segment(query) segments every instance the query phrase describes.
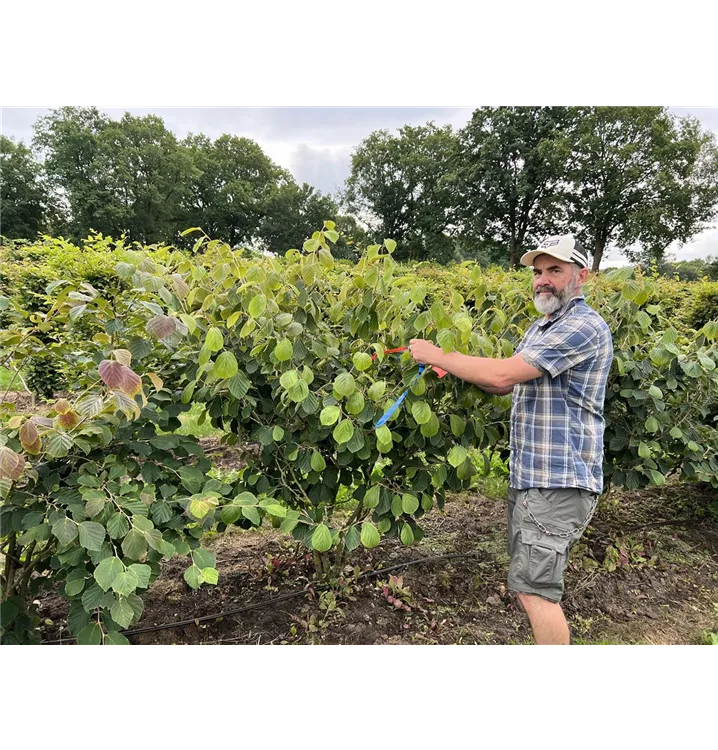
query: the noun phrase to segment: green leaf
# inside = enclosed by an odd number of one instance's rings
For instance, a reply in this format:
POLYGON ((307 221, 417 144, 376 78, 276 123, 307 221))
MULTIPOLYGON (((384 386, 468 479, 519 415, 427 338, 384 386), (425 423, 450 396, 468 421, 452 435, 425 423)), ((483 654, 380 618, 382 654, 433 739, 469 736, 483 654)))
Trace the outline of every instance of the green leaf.
POLYGON ((385 248, 386 248, 389 253, 393 253, 395 251, 396 247, 397 244, 395 240, 391 239, 384 239, 383 243, 385 248))
POLYGON ((650 448, 645 442, 641 441, 638 448, 638 453, 640 457, 645 459, 650 458, 652 453, 650 448))
POLYGON ((153 529, 153 523, 147 518, 143 516, 139 515, 132 515, 132 523, 135 528, 142 532, 146 532, 153 529))
POLYGON ((373 401, 377 401, 382 398, 386 390, 386 382, 382 380, 376 382, 369 388, 368 393, 368 397, 373 401))
POLYGON ((353 355, 352 359, 353 363, 357 370, 362 371, 368 370, 372 365, 372 360, 370 355, 366 353, 362 352, 358 352, 353 355))
POLYGON ((99 551, 105 538, 105 528, 98 523, 90 521, 85 521, 79 524, 79 541, 82 546, 91 551, 99 551))
POLYGON ((65 517, 57 520, 52 526, 52 533, 59 539, 61 546, 67 546, 77 538, 78 534, 77 524, 69 518, 65 517))
POLYGON ((653 433, 658 431, 660 427, 658 420, 654 416, 649 416, 646 420, 644 427, 647 432, 653 433))
POLYGON ((101 561, 94 571, 94 577, 103 592, 107 592, 111 587, 116 577, 125 570, 125 566, 119 558, 115 557, 108 557, 101 561))
POLYGON ((218 582, 219 575, 217 570, 212 567, 208 567, 201 569, 200 574, 203 581, 204 582, 209 584, 216 585, 218 582))
POLYGON ((288 510, 286 515, 280 526, 280 530, 286 534, 290 534, 294 529, 297 525, 301 514, 297 511, 288 510))
POLYGON ((53 431, 46 443, 45 450, 47 455, 53 458, 59 458, 67 456, 69 451, 74 445, 72 436, 64 432, 53 431))
POLYGON ((118 594, 125 597, 132 593, 134 593, 139 584, 138 578, 134 571, 128 568, 116 576, 112 584, 112 590, 118 594))
POLYGON ((336 426, 333 432, 333 439, 340 445, 349 441, 354 436, 354 425, 350 419, 345 419, 336 426))
POLYGON ((356 526, 351 526, 347 531, 345 535, 344 540, 345 549, 350 552, 357 548, 360 544, 360 532, 356 526))
POLYGON ((293 345, 291 341, 285 338, 277 344, 274 350, 274 355, 278 361, 282 362, 290 360, 293 355, 293 345))
POLYGON ((320 421, 322 425, 326 426, 330 426, 334 424, 338 419, 341 413, 340 407, 335 406, 326 406, 320 414, 320 421))
POLYGON ((259 512, 256 507, 242 507, 242 514, 256 526, 259 526, 261 523, 261 518, 259 512))
POLYGON ((357 416, 363 411, 365 404, 364 398, 361 392, 357 390, 347 399, 345 408, 348 413, 357 416))
POLYGON ((81 602, 83 607, 88 613, 99 607, 103 606, 104 601, 106 596, 112 597, 112 594, 106 594, 99 585, 94 584, 85 590, 82 596, 81 602))
POLYGON ((409 514, 413 514, 417 510, 419 506, 419 502, 417 498, 413 495, 408 493, 402 494, 402 506, 403 512, 409 514))
POLYGON ((250 492, 242 492, 234 498, 233 503, 237 505, 247 507, 256 506, 258 502, 257 498, 250 492))
POLYGON ((401 541, 404 545, 409 546, 414 543, 414 534, 411 526, 405 522, 400 533, 400 537, 401 541))
POLYGON ((97 623, 93 623, 82 629, 77 636, 77 645, 100 645, 102 640, 102 632, 99 625, 97 623))
POLYGON ((456 445, 449 451, 447 458, 448 462, 452 467, 456 468, 462 464, 466 460, 467 456, 466 450, 462 446, 456 445))
POLYGON ((222 379, 226 379, 231 378, 238 373, 238 364, 234 353, 230 351, 224 351, 216 360, 213 372, 216 377, 222 379))
POLYGON ((432 411, 429 405, 426 402, 420 401, 418 402, 414 402, 411 407, 411 413, 417 423, 421 425, 428 423, 432 415, 432 411))
POLYGON ((313 549, 320 553, 328 551, 332 545, 332 539, 330 529, 324 524, 319 524, 314 531, 312 535, 312 545, 313 549))
POLYGON ((148 588, 152 570, 149 565, 133 563, 128 568, 134 573, 138 580, 137 588, 148 588))
POLYGON ((124 628, 128 627, 131 623, 134 617, 134 613, 132 608, 124 597, 120 597, 111 608, 110 613, 114 621, 119 625, 124 628))
POLYGON ((153 446, 161 450, 171 450, 179 446, 180 440, 179 436, 171 434, 172 435, 158 435, 149 439, 149 443, 153 446))
POLYGON ((261 316, 264 312, 267 306, 267 302, 266 298, 263 294, 255 295, 250 302, 248 308, 249 315, 255 319, 261 316))
POLYGON ((661 390, 657 387, 657 386, 653 385, 648 389, 648 393, 653 397, 658 399, 662 399, 663 395, 661 390))
POLYGON ((665 484, 665 476, 657 471, 649 468, 649 473, 651 477, 653 484, 657 486, 661 486, 665 484))
POLYGON ((227 384, 230 394, 237 399, 242 399, 247 393, 250 386, 250 382, 242 372, 239 372, 230 378, 227 384))
POLYGON ((147 552, 147 544, 144 533, 137 529, 132 528, 122 542, 122 550, 127 557, 134 560, 138 560, 147 552))
POLYGON ((334 385, 334 390, 341 396, 346 397, 351 395, 356 390, 356 386, 354 378, 349 372, 342 372, 335 378, 334 385))
MULTIPOLYGON (((118 632, 113 631, 107 633, 105 637, 104 645, 130 645, 129 640, 125 636, 118 632)), ((117 619, 113 617, 118 624, 120 624, 117 619)))
POLYGON ((230 525, 236 523, 242 515, 242 507, 235 505, 227 505, 222 507, 220 513, 220 518, 223 523, 230 525))
POLYGON ((202 575, 200 570, 197 566, 193 565, 184 572, 184 579, 192 589, 198 589, 203 581, 202 575))
POLYGON ((65 595, 68 597, 72 597, 77 595, 84 589, 86 581, 84 578, 76 578, 72 580, 68 579, 65 584, 65 595))
POLYGON ((382 425, 376 429, 376 433, 377 441, 383 444, 387 444, 391 445, 392 439, 391 431, 387 425, 382 425))
POLYGON ((208 550, 200 547, 199 547, 192 551, 192 559, 195 565, 201 569, 208 567, 213 568, 216 566, 216 558, 214 554, 208 550))
POLYGON ((420 426, 420 431, 423 436, 428 438, 432 437, 438 433, 440 428, 440 425, 436 414, 432 413, 430 420, 425 424, 420 426))
POLYGON ((326 467, 326 462, 322 455, 317 450, 312 451, 310 464, 312 469, 317 472, 322 472, 326 467))
POLYGON ((379 485, 373 485, 369 489, 364 496, 363 500, 363 504, 365 508, 369 509, 373 509, 377 507, 380 501, 380 495, 381 489, 379 485))
POLYGON ((307 384, 303 379, 299 379, 296 383, 289 388, 287 392, 291 400, 297 403, 299 403, 305 400, 309 394, 309 389, 307 384))
POLYGON ((209 329, 204 342, 204 346, 211 352, 220 351, 224 345, 224 340, 221 331, 215 327, 209 329))
POLYGON ((125 535, 130 530, 130 526, 124 513, 116 513, 111 516, 107 522, 107 531, 109 534, 111 539, 122 539, 125 535))
POLYGON ((371 522, 364 522, 362 525, 360 539, 363 546, 369 549, 376 547, 380 542, 380 535, 376 527, 371 522))
POLYGON ((195 467, 193 466, 183 466, 178 469, 178 473, 181 479, 182 484, 190 493, 196 493, 200 491, 205 481, 205 474, 195 467))
POLYGON ((87 501, 85 508, 88 517, 92 518, 100 514, 104 508, 106 500, 104 495, 101 497, 94 497, 87 501))
POLYGON ((452 414, 450 417, 450 424, 452 433, 457 437, 461 437, 465 430, 466 426, 466 422, 461 418, 457 416, 452 414))

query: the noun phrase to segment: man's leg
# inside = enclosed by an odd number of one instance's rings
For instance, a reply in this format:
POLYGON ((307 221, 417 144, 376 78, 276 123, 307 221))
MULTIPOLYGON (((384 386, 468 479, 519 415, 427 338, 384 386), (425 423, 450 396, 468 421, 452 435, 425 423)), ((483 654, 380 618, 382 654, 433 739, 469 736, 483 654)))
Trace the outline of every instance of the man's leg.
POLYGON ((559 603, 549 601, 539 596, 517 592, 517 596, 529 618, 535 641, 537 645, 568 645, 570 641, 568 625, 561 607, 559 603))
POLYGON ((536 644, 571 644, 570 631, 560 604, 564 589, 563 576, 571 543, 580 537, 580 532, 595 509, 595 496, 584 490, 570 489, 534 489, 514 492, 515 503, 510 509, 509 531, 512 542, 509 546, 510 561, 508 581, 509 587, 517 596, 529 618, 536 644), (568 539, 565 532, 577 531, 568 539))

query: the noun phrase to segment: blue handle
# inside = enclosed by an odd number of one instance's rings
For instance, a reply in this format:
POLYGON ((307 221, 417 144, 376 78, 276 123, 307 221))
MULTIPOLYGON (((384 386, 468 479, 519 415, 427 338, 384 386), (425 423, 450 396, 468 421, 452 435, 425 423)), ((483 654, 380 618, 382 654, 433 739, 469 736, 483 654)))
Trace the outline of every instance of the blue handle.
POLYGON ((399 408, 406 397, 411 387, 421 376, 425 370, 425 366, 423 364, 419 366, 419 371, 410 384, 410 385, 382 416, 374 427, 377 428, 385 424, 399 408))

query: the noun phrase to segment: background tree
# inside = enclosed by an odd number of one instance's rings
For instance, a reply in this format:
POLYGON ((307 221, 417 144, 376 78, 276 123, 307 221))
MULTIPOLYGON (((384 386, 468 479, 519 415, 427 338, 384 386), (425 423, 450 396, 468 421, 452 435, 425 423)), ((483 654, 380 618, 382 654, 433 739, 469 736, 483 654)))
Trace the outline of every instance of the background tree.
POLYGON ((536 246, 542 235, 565 228, 565 212, 564 167, 570 149, 564 134, 570 116, 565 107, 485 107, 475 111, 466 127, 459 132, 460 147, 453 176, 449 174, 446 179, 451 188, 454 217, 467 250, 473 246, 493 260, 501 260, 502 248, 508 248, 508 265, 517 266, 521 253, 536 246))
POLYGON ((718 159, 714 136, 702 131, 694 119, 677 120, 663 107, 596 107, 573 109, 575 127, 572 134, 572 156, 566 172, 571 185, 569 222, 592 251, 594 271, 598 269, 608 244, 614 244, 634 261, 652 257, 659 260, 672 241, 688 241, 714 216, 718 197, 718 159), (640 243, 640 250, 632 249, 633 243, 640 243))
POLYGON ((430 123, 425 126, 401 128, 397 137, 384 130, 376 131, 363 141, 352 155, 351 172, 346 184, 345 200, 350 210, 369 224, 371 238, 378 243, 387 238, 395 239, 399 243, 394 257, 398 260, 410 259, 421 260, 432 259, 446 262, 453 258, 454 252, 451 236, 451 195, 445 185, 445 177, 454 165, 457 142, 450 126, 439 128, 430 123))
POLYGON ((50 217, 48 213, 49 199, 47 188, 43 181, 41 165, 34 159, 31 150, 22 143, 16 143, 7 137, 0 135, 0 234, 11 239, 35 239, 38 233, 47 229, 50 217))

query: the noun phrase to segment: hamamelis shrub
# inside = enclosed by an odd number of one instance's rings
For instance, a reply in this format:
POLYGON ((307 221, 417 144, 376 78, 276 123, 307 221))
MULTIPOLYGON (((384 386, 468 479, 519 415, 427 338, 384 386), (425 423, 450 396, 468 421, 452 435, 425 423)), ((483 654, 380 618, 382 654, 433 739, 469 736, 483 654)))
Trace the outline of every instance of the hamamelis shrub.
MULTIPOLYGON (((47 324, 58 330, 77 321, 70 316, 80 303, 110 330, 85 343, 86 364, 82 391, 71 398, 57 400, 46 415, 15 414, 13 405, 2 400, 0 447, 0 510, 2 565, 2 643, 36 642, 39 638, 38 621, 33 602, 42 589, 55 586, 71 603, 67 626, 80 643, 126 644, 127 640, 119 631, 137 622, 142 612, 142 594, 160 574, 160 561, 179 554, 189 557, 185 580, 193 588, 218 582, 214 556, 198 544, 207 527, 205 510, 233 491, 229 485, 207 478, 210 466, 195 438, 168 434, 180 426, 179 414, 189 408, 176 401, 156 372, 148 371, 127 348, 114 348, 119 323, 138 334, 144 327, 144 316, 136 320, 135 309, 143 309, 141 295, 108 302, 86 285, 78 292, 89 299, 79 299, 72 287, 62 286, 48 311, 29 320, 9 303, 4 307, 13 322, 1 335, 5 364, 22 370, 24 360, 43 348, 43 340, 37 335, 47 324), (141 329, 133 330, 134 321, 143 321, 141 329)), ((145 332, 142 360, 151 362, 159 341, 145 332)))

